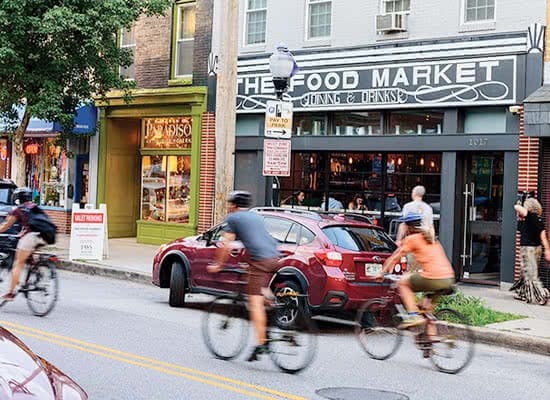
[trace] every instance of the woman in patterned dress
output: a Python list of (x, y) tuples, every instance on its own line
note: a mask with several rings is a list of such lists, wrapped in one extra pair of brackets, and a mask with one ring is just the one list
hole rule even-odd
[(544, 256), (546, 261), (550, 261), (550, 248), (543, 222), (541, 217), (542, 213), (542, 209), (541, 205), (535, 198), (531, 197), (526, 199), (522, 205), (516, 204), (514, 207), (518, 216), (518, 230), (520, 233), (520, 277), (513, 285), (510, 290), (517, 292), (514, 297), (519, 300), (545, 305), (548, 301), (550, 297), (550, 293), (543, 285), (538, 276), (538, 269), (540, 262), (542, 251), (542, 246), (544, 246)]

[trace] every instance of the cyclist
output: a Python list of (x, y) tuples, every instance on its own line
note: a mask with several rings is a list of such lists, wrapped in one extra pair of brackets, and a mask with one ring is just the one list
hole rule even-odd
[(244, 191), (232, 191), (227, 199), (229, 214), (226, 220), (223, 237), (223, 245), (217, 253), (216, 262), (208, 267), (209, 272), (215, 273), (220, 271), (228, 257), (234, 242), (240, 240), (249, 254), (248, 285), (248, 298), (250, 317), (257, 334), (257, 344), (248, 360), (253, 361), (257, 360), (259, 354), (269, 353), (266, 334), (267, 326), (267, 319), (263, 296), (271, 298), (272, 294), (268, 287), (270, 278), (276, 270), (278, 259), (280, 255), (275, 241), (267, 231), (263, 219), (259, 214), (249, 211), (252, 201), (251, 193)]
[[(383, 280), (384, 272), (390, 272), (403, 255), (411, 254), (420, 265), (421, 270), (404, 276), (399, 280), (399, 293), (408, 312), (407, 318), (400, 324), (399, 328), (404, 329), (414, 326), (425, 324), (425, 319), (420, 316), (414, 293), (419, 292), (431, 292), (451, 288), (454, 283), (454, 271), (440, 243), (436, 241), (430, 229), (422, 224), (423, 214), (410, 213), (401, 217), (399, 221), (404, 223), (407, 229), (406, 236), (396, 250), (385, 262), (381, 273), (378, 278)], [(436, 303), (437, 299), (432, 297), (432, 303)], [(429, 335), (434, 334), (429, 330)]]
[(14, 202), (18, 205), (10, 211), (9, 215), (0, 226), (0, 233), (7, 231), (15, 222), (19, 222), (21, 229), (16, 250), (15, 258), (12, 270), (12, 277), (9, 292), (1, 296), (0, 301), (12, 301), (16, 295), (16, 288), (19, 282), (21, 272), (25, 265), (26, 261), (37, 247), (41, 245), (46, 244), (38, 232), (33, 232), (28, 225), (28, 216), (29, 210), (36, 206), (32, 201), (32, 190), (26, 187), (16, 188), (13, 194)]

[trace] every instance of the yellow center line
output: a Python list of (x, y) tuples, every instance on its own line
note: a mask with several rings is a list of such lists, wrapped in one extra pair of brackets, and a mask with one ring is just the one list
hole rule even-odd
[[(291, 400), (306, 400), (306, 398), (275, 390), (265, 387), (207, 372), (198, 370), (129, 353), (115, 349), (83, 341), (69, 337), (48, 332), (2, 320), (0, 320), (0, 324), (8, 327), (16, 333), (32, 337), (71, 348), (123, 362), (136, 365), (166, 373), (179, 376), (231, 390), (257, 397), (272, 400), (273, 398), (261, 395), (200, 377), (201, 376), (209, 378), (262, 392)], [(182, 373), (159, 367), (153, 365), (165, 367), (187, 372), (188, 373)], [(133, 360), (138, 360), (147, 362), (148, 364)], [(112, 353), (107, 355), (103, 352)], [(199, 375), (199, 377), (195, 376), (189, 374)], [(118, 357), (112, 354), (123, 356)], [(92, 348), (89, 349), (81, 346)], [(96, 349), (101, 351), (91, 350)]]

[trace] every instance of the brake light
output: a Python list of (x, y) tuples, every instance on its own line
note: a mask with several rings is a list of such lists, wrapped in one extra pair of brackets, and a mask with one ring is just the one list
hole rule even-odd
[(343, 258), (341, 253), (333, 251), (319, 250), (321, 251), (318, 251), (314, 252), (315, 256), (320, 260), (323, 265), (327, 266), (338, 267), (342, 264)]
[(372, 224), (376, 226), (378, 226), (378, 222), (379, 223), (377, 219), (373, 219)]

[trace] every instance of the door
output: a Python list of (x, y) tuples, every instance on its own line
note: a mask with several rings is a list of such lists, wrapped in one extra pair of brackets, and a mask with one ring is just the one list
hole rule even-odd
[(462, 228), (461, 279), (498, 284), (500, 280), (501, 250), (501, 236), (504, 172), (504, 152), (495, 152), (490, 154), (468, 154), (466, 158), (462, 191), (462, 213), (463, 217)]

